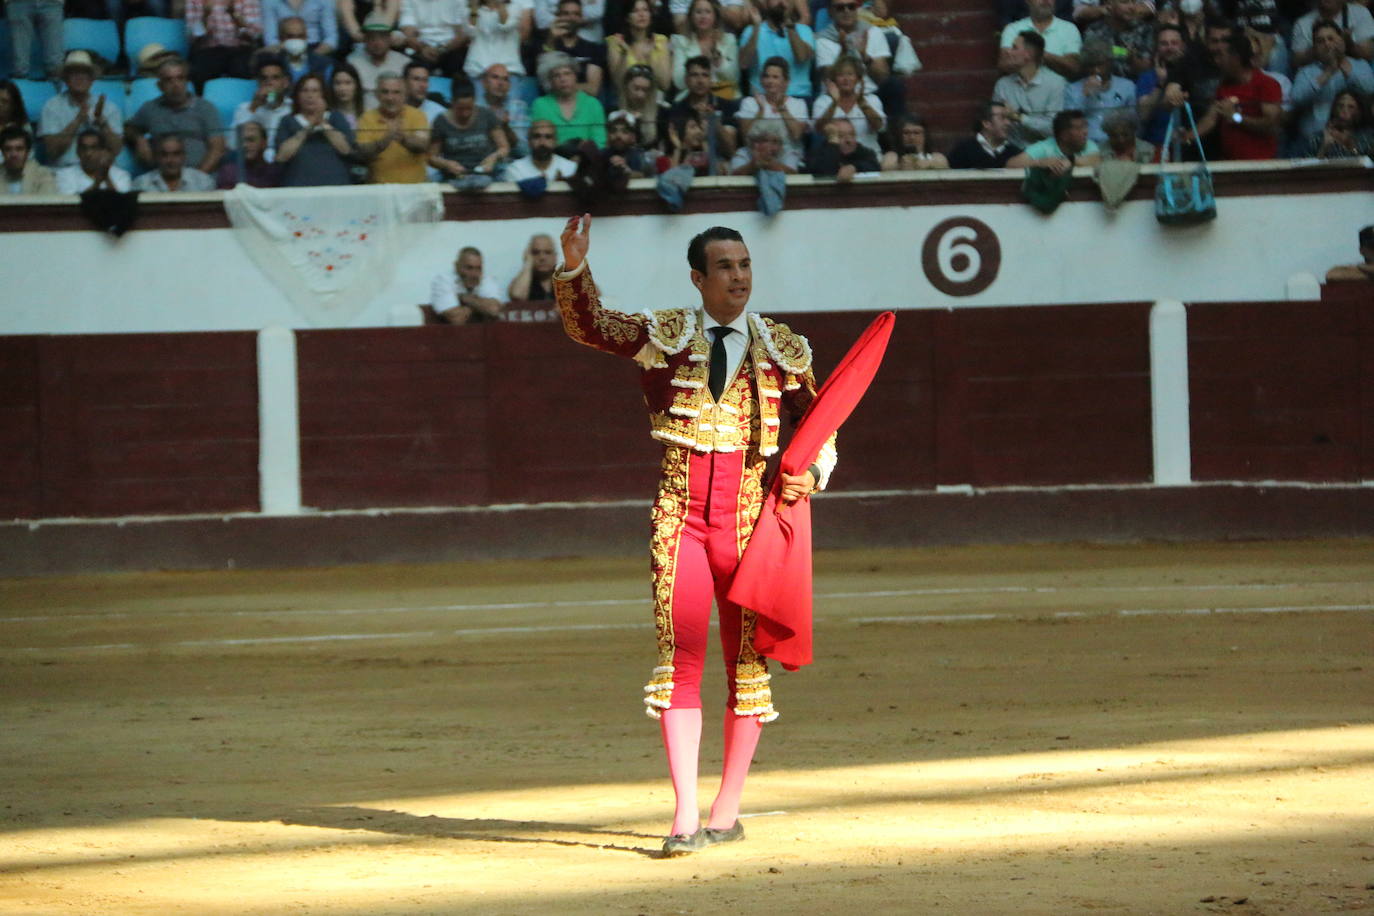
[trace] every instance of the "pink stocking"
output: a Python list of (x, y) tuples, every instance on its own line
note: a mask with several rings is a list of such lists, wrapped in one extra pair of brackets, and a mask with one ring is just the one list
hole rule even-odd
[(757, 716), (738, 716), (727, 708), (724, 721), (724, 761), (720, 788), (711, 809), (707, 825), (714, 829), (730, 829), (738, 818), (744, 783), (762, 730), (762, 725)]
[(700, 708), (674, 708), (664, 710), (661, 720), (662, 734), (669, 765), (670, 775), (676, 798), (676, 811), (671, 831), (672, 835), (695, 833), (700, 825), (697, 795), (698, 758), (702, 724), (702, 712)]

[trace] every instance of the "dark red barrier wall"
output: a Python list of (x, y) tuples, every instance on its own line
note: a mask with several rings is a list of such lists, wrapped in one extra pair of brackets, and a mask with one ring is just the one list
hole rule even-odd
[(1374, 477), (1374, 322), (1374, 306), (1367, 293), (1317, 302), (1199, 304), (1188, 307), (1193, 473), (1196, 480), (1254, 480), (1355, 481)]
[(143, 334), (0, 338), (0, 471), (6, 480), (0, 502), (5, 517), (51, 517), (251, 511), (258, 509), (258, 406), (255, 334), (249, 333)]
[(1152, 477), (1148, 318), (1150, 306), (1144, 303), (1027, 308), (969, 309), (938, 313), (935, 329), (939, 483), (981, 486), (1148, 482)]

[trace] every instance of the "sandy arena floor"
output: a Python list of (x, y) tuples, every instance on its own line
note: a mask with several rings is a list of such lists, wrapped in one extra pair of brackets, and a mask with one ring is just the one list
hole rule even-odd
[[(782, 718), (766, 730), (745, 799), (747, 842), (665, 862), (655, 856), (672, 807), (655, 724), (642, 715), (639, 696), (653, 662), (643, 560), (115, 576), (0, 581), (0, 911), (6, 914), (829, 913), (1328, 913), (1374, 909), (1374, 543), (1034, 547), (841, 553), (817, 557), (817, 665), (773, 681)], [(719, 763), (718, 727), (710, 725), (703, 748), (702, 804), (711, 798)]]

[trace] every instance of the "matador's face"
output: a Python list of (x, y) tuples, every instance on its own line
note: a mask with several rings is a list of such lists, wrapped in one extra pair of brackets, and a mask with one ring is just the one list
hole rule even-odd
[(743, 242), (732, 240), (716, 240), (708, 243), (705, 248), (706, 272), (692, 271), (692, 280), (702, 294), (703, 305), (712, 316), (721, 321), (733, 320), (747, 306), (752, 290), (752, 264), (747, 246)]

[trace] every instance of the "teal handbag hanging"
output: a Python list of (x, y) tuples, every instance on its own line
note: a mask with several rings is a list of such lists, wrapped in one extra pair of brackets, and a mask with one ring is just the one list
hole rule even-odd
[[(1211, 174), (1199, 141), (1198, 146), (1202, 160), (1194, 169), (1184, 172), (1160, 172), (1155, 194), (1155, 214), (1159, 223), (1166, 225), (1194, 225), (1215, 219), (1217, 214)], [(1196, 126), (1189, 104), (1185, 103), (1170, 115), (1166, 133), (1166, 141), (1161, 152), (1160, 164), (1164, 167), (1171, 159), (1182, 161), (1182, 145), (1176, 135), (1180, 110), (1185, 113), (1189, 127), (1196, 137)]]

